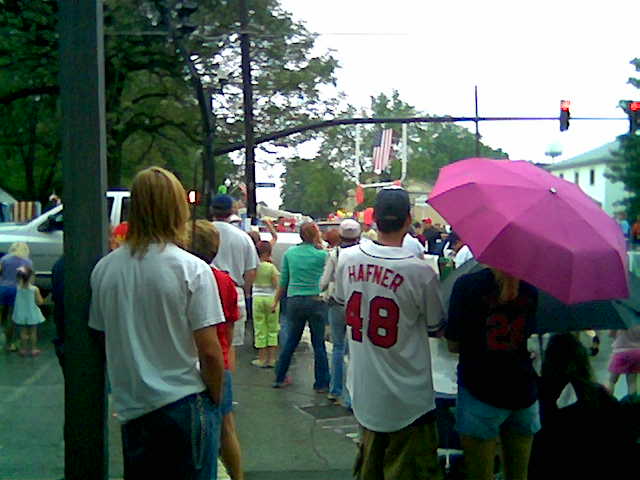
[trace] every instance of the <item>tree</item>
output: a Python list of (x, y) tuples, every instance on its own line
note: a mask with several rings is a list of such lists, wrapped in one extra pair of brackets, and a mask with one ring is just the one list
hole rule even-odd
[[(400, 146), (402, 127), (399, 123), (389, 124), (332, 127), (318, 133), (322, 141), (314, 161), (342, 172), (350, 182), (363, 184), (398, 179), (401, 173)], [(475, 156), (476, 144), (475, 136), (468, 129), (452, 123), (408, 124), (408, 156), (407, 177), (412, 180), (434, 183), (441, 167), (461, 159)], [(407, 118), (426, 115), (401, 99), (398, 91), (394, 90), (389, 96), (383, 93), (371, 97), (370, 107), (363, 110), (349, 104), (339, 115), (347, 118), (357, 116), (379, 118)], [(379, 130), (391, 127), (393, 131), (393, 148), (390, 167), (380, 175), (373, 173), (372, 155), (374, 136)], [(480, 143), (480, 156), (495, 158), (508, 158), (507, 154), (500, 149), (494, 149)], [(372, 204), (375, 197), (375, 189), (365, 189), (365, 201), (356, 208), (361, 209)], [(361, 156), (357, 161), (355, 153), (356, 128), (360, 128)], [(283, 189), (284, 195), (288, 195), (288, 188), (294, 188), (289, 184), (284, 184)]]
[(281, 176), (283, 184), (282, 190), (283, 208), (296, 212), (302, 212), (315, 218), (322, 218), (335, 211), (347, 197), (349, 190), (353, 188), (354, 184), (348, 180), (347, 175), (341, 168), (329, 168), (324, 162), (307, 160), (297, 157), (287, 161), (285, 172)]
[[(635, 218), (640, 212), (640, 132), (635, 132), (622, 135), (617, 138), (620, 143), (620, 151), (613, 153), (620, 158), (621, 162), (611, 167), (611, 171), (610, 178), (615, 181), (619, 181), (623, 182), (625, 189), (629, 194), (629, 197), (620, 203), (626, 207), (631, 218)], [(627, 82), (640, 89), (640, 77), (630, 77)], [(635, 68), (636, 72), (640, 72), (640, 58), (635, 58), (630, 62)]]
[[(194, 165), (199, 165), (203, 137), (198, 104), (189, 67), (195, 68), (205, 90), (212, 95), (216, 119), (216, 145), (242, 139), (242, 105), (237, 3), (224, 0), (201, 1), (199, 10), (190, 17), (196, 29), (183, 39), (184, 50), (177, 49), (170, 28), (178, 27), (181, 20), (174, 15), (178, 0), (104, 0), (107, 133), (107, 161), (110, 186), (125, 186), (137, 169), (150, 164), (160, 164), (172, 169), (191, 185)], [(57, 0), (0, 0), (0, 90), (0, 146), (3, 157), (10, 159), (12, 176), (0, 176), (0, 185), (21, 198), (45, 198), (60, 175), (59, 146), (43, 145), (51, 139), (40, 138), (50, 129), (57, 132), (60, 119), (57, 107), (58, 85)], [(259, 134), (324, 116), (332, 110), (333, 100), (325, 101), (319, 94), (320, 86), (334, 83), (333, 72), (337, 64), (330, 55), (311, 55), (316, 37), (281, 8), (277, 0), (254, 0), (251, 4), (252, 51), (254, 62), (256, 129)], [(36, 136), (22, 135), (24, 152), (37, 152), (25, 157), (15, 144), (15, 132), (10, 128), (23, 122), (38, 101)], [(228, 157), (216, 158), (217, 178), (231, 176), (237, 169)], [(27, 179), (29, 164), (20, 164), (26, 157), (33, 160), (33, 188), (20, 180), (19, 169)], [(172, 25), (167, 25), (160, 8), (171, 9)], [(293, 144), (309, 137), (300, 135), (287, 141)], [(50, 97), (52, 102), (40, 102), (44, 96)], [(53, 184), (41, 183), (51, 177)], [(53, 164), (54, 176), (49, 175)]]

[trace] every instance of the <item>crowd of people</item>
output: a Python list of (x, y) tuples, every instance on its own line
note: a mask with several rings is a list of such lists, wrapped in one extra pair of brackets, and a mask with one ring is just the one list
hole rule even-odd
[[(596, 456), (598, 448), (632, 457), (638, 431), (627, 427), (637, 408), (618, 402), (611, 394), (620, 375), (626, 375), (629, 394), (636, 394), (637, 375), (640, 371), (640, 330), (617, 331), (607, 388), (595, 382), (586, 351), (571, 333), (553, 336), (545, 353), (541, 376), (534, 370), (526, 339), (533, 332), (538, 290), (525, 282), (491, 267), (459, 278), (452, 288), (449, 305), (443, 305), (439, 271), (429, 258), (448, 258), (456, 268), (473, 258), (472, 251), (456, 233), (436, 227), (429, 218), (413, 224), (408, 193), (400, 188), (381, 189), (374, 205), (375, 227), (348, 218), (323, 236), (314, 221), (299, 225), (300, 244), (288, 248), (277, 267), (272, 258), (278, 230), (267, 221), (272, 241), (248, 234), (235, 225), (233, 198), (221, 193), (212, 200), (212, 219), (190, 221), (185, 191), (175, 176), (163, 168), (152, 167), (137, 173), (131, 189), (131, 208), (128, 222), (113, 233), (110, 253), (97, 263), (91, 277), (92, 297), (89, 326), (104, 336), (110, 387), (122, 430), (125, 478), (215, 479), (219, 456), (232, 480), (243, 479), (242, 452), (233, 414), (233, 373), (238, 367), (234, 349), (250, 339), (256, 355), (248, 368), (273, 369), (273, 388), (284, 389), (294, 383), (289, 367), (306, 325), (310, 329), (314, 366), (313, 390), (338, 405), (351, 409), (361, 428), (354, 474), (357, 479), (440, 479), (446, 475), (438, 459), (438, 422), (429, 337), (436, 338), (459, 356), (456, 405), (456, 428), (464, 454), (465, 479), (493, 479), (497, 457), (506, 479), (553, 478), (556, 472), (580, 472), (579, 478), (594, 478), (580, 459), (578, 445)], [(44, 320), (38, 306), (44, 300), (34, 285), (28, 246), (17, 243), (0, 262), (0, 301), (6, 350), (37, 357), (37, 325)], [(54, 268), (54, 315), (58, 329), (56, 348), (63, 364), (64, 317), (60, 260)], [(567, 388), (574, 389), (575, 403), (559, 409), (557, 400)], [(624, 472), (625, 460), (606, 465), (609, 473)], [(333, 349), (329, 360), (325, 344), (328, 332)], [(14, 325), (20, 329), (20, 340), (15, 338)]]

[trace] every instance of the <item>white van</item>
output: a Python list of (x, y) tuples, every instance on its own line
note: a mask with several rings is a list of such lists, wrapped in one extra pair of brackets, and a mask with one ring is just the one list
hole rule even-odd
[[(25, 224), (10, 224), (0, 225), (0, 258), (7, 253), (11, 244), (15, 242), (24, 242), (30, 247), (30, 257), (33, 262), (37, 284), (46, 289), (50, 289), (51, 271), (54, 264), (63, 252), (63, 205), (59, 205), (32, 220)], [(111, 225), (115, 226), (128, 218), (130, 203), (130, 191), (107, 191), (107, 198), (108, 217)]]

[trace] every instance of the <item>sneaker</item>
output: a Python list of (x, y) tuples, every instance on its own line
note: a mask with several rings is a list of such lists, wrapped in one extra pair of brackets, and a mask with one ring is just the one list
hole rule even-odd
[(34, 357), (36, 357), (40, 355), (41, 354), (41, 350), (39, 349), (33, 349), (31, 352), (31, 356)]
[(315, 389), (314, 387), (314, 391), (317, 393), (322, 394), (328, 393), (328, 388), (323, 388)]
[(251, 361), (251, 363), (252, 365), (259, 368), (268, 368), (268, 367), (267, 363), (258, 359), (255, 359)]
[(267, 362), (266, 366), (268, 367), (266, 368), (275, 368), (276, 364), (276, 361), (275, 360)]
[(338, 402), (339, 400), (339, 396), (335, 395), (331, 393), (328, 393), (326, 398), (332, 402)]

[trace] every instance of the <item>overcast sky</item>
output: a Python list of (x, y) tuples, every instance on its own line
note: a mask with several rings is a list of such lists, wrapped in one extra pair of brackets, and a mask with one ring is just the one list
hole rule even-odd
[[(468, 116), (474, 115), (474, 85), (478, 86), (480, 116), (558, 116), (560, 99), (570, 99), (572, 116), (626, 117), (617, 106), (620, 99), (640, 99), (640, 91), (627, 83), (629, 76), (639, 76), (629, 62), (640, 54), (637, 20), (640, 16), (640, 2), (632, 0), (611, 0), (604, 2), (564, 0), (530, 2), (487, 0), (480, 1), (370, 0), (281, 0), (281, 4), (312, 31), (319, 33), (317, 53), (332, 49), (342, 68), (337, 71), (338, 89), (346, 93), (349, 104), (367, 106), (370, 96), (397, 89), (402, 99), (426, 114)], [(556, 161), (571, 157), (611, 141), (628, 129), (627, 119), (618, 121), (572, 121), (569, 131), (560, 133), (558, 122), (487, 122), (480, 125), (483, 141), (491, 147), (504, 149), (513, 159), (548, 161), (545, 153), (553, 143), (564, 152)], [(257, 197), (277, 204), (276, 192), (260, 190)], [(268, 172), (260, 170), (257, 174), (259, 180), (271, 180)]]

